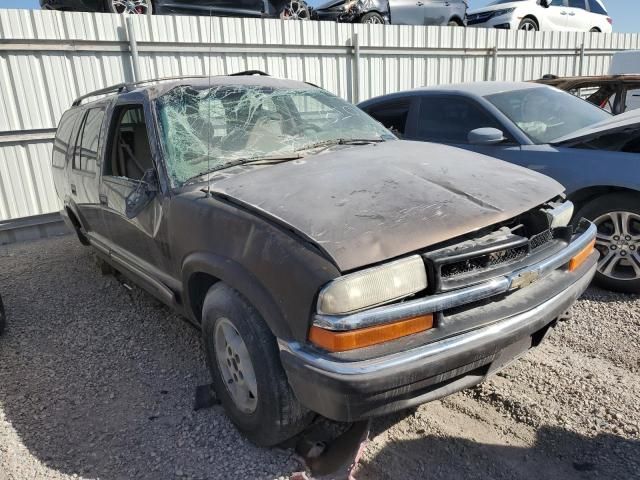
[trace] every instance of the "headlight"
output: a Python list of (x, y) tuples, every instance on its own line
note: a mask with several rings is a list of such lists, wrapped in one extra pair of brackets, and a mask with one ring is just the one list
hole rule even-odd
[(559, 204), (553, 208), (545, 210), (545, 213), (549, 216), (551, 228), (564, 227), (568, 225), (573, 217), (574, 211), (574, 207), (573, 203), (569, 201), (565, 201), (564, 203)]
[(332, 315), (345, 314), (397, 300), (424, 290), (427, 286), (427, 278), (424, 263), (420, 256), (416, 255), (341, 277), (331, 282), (320, 291), (317, 308), (318, 313)]
[(515, 10), (515, 6), (514, 8), (510, 8), (498, 10), (494, 11), (493, 16), (494, 17), (496, 17), (504, 15), (511, 13)]
[(358, 2), (360, 0), (352, 0), (344, 3), (343, 8), (344, 11), (348, 11), (352, 9)]

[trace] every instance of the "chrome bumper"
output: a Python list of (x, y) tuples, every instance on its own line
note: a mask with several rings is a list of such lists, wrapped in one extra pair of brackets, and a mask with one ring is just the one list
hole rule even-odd
[(538, 263), (473, 286), (449, 292), (400, 303), (378, 307), (347, 315), (329, 315), (315, 314), (313, 324), (325, 329), (337, 331), (350, 330), (387, 322), (391, 322), (406, 318), (416, 317), (426, 314), (449, 309), (471, 303), (527, 286), (565, 265), (591, 242), (595, 239), (597, 231), (596, 225), (589, 222), (587, 228), (579, 235), (573, 238), (567, 247)]

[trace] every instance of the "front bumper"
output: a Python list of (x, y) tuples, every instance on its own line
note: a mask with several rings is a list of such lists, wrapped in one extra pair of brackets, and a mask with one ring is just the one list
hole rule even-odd
[(512, 14), (505, 14), (500, 16), (494, 17), (490, 17), (489, 19), (482, 21), (477, 21), (472, 17), (468, 18), (467, 23), (467, 27), (480, 28), (486, 28), (509, 29), (517, 30), (519, 24), (519, 20)]
[[(570, 259), (558, 255), (555, 261), (540, 262), (555, 268), (533, 284), (515, 291), (497, 301), (489, 302), (451, 316), (448, 321), (468, 321), (474, 317), (491, 318), (490, 322), (481, 327), (390, 354), (354, 361), (324, 354), (310, 346), (297, 343), (280, 341), (281, 359), (292, 388), (302, 404), (326, 417), (340, 421), (354, 421), (373, 416), (385, 414), (438, 399), (481, 382), (489, 375), (502, 368), (530, 348), (538, 345), (555, 322), (585, 290), (595, 274), (598, 253), (594, 252), (581, 267), (571, 273), (562, 267)], [(566, 248), (567, 254), (594, 238), (596, 228), (592, 226)], [(397, 309), (397, 305), (385, 307), (390, 310)], [(541, 267), (535, 264), (528, 271)]]

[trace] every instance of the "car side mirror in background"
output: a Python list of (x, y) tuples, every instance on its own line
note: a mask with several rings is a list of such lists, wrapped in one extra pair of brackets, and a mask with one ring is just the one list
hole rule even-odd
[(130, 219), (137, 217), (144, 209), (156, 196), (158, 189), (157, 185), (158, 185), (156, 173), (154, 169), (150, 169), (145, 172), (143, 176), (139, 181), (136, 187), (126, 198), (126, 202), (125, 215)]
[(494, 128), (485, 127), (472, 130), (468, 135), (468, 143), (475, 145), (492, 145), (500, 143), (504, 141), (505, 137), (502, 131), (498, 129)]
[(543, 7), (545, 8), (549, 8), (551, 5), (551, 0), (539, 0), (539, 4)]

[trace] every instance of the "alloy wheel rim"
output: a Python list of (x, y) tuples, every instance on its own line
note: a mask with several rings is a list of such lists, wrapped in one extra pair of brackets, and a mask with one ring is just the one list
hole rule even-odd
[(531, 22), (525, 22), (521, 27), (520, 29), (526, 31), (535, 31), (535, 25)]
[(139, 14), (143, 15), (149, 13), (149, 0), (112, 0), (112, 4), (116, 12), (120, 14)]
[(257, 379), (247, 347), (240, 334), (233, 324), (226, 318), (222, 318), (216, 323), (215, 334), (215, 348), (218, 367), (228, 393), (239, 410), (247, 414), (253, 413), (257, 407), (258, 398)]
[(615, 280), (623, 280), (627, 281), (640, 279), (640, 215), (629, 212), (615, 211), (601, 215), (593, 221), (599, 230), (596, 239), (596, 247), (601, 254), (598, 264), (598, 270), (602, 275)]
[(286, 7), (284, 18), (291, 20), (309, 20), (309, 11), (300, 1), (292, 0), (287, 8)]
[(363, 23), (370, 24), (381, 24), (383, 23), (379, 17), (377, 16), (373, 16), (369, 18)]

